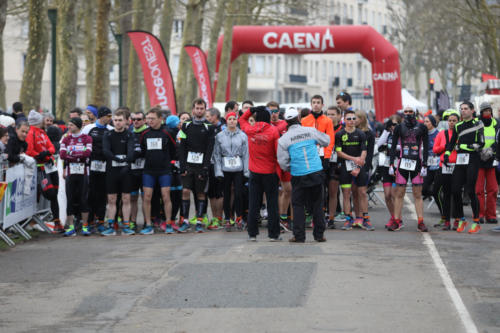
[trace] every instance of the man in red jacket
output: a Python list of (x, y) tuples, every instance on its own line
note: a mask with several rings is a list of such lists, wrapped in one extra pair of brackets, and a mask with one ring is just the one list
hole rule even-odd
[[(259, 233), (257, 222), (258, 213), (264, 192), (266, 194), (268, 215), (268, 236), (270, 241), (277, 241), (281, 240), (278, 219), (278, 184), (279, 180), (276, 173), (277, 163), (277, 145), (279, 137), (278, 129), (270, 124), (271, 116), (269, 110), (263, 106), (258, 107), (253, 107), (248, 110), (240, 117), (239, 121), (241, 129), (245, 132), (248, 137), (249, 149), (249, 169), (250, 173), (249, 182), (249, 199), (248, 232), (250, 241), (256, 241), (256, 237)], [(248, 119), (255, 114), (256, 122), (254, 126), (249, 125)]]
[(44, 196), (51, 202), (51, 210), (54, 221), (54, 231), (59, 233), (63, 231), (59, 218), (59, 208), (57, 198), (59, 181), (57, 169), (52, 155), (55, 154), (55, 148), (50, 139), (43, 128), (43, 116), (38, 112), (31, 110), (28, 116), (28, 123), (30, 127), (26, 140), (28, 146), (26, 154), (35, 158), (37, 165), (37, 169), (40, 187), (39, 188)]

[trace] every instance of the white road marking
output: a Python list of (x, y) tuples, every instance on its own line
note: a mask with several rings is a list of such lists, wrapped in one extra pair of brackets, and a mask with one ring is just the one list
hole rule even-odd
[[(444, 263), (441, 258), (437, 249), (429, 233), (422, 233), (423, 239), (423, 243), (427, 248), (432, 259), (437, 269), (445, 287), (457, 311), (461, 321), (467, 333), (478, 333), (478, 330), (457, 289)], [(409, 210), (411, 218), (417, 220), (417, 216), (415, 212), (413, 203), (405, 196), (405, 203), (409, 206)]]

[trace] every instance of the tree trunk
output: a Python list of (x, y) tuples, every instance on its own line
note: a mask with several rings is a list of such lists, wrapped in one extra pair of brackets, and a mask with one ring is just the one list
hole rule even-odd
[[(142, 30), (152, 33), (153, 29), (154, 17), (155, 8), (154, 8), (152, 0), (144, 0), (144, 6), (145, 18), (143, 24)], [(142, 87), (143, 95), (143, 99), (141, 105), (141, 109), (148, 109), (150, 105), (149, 96), (146, 85), (145, 87), (143, 76), (139, 75), (140, 78), (139, 81)], [(139, 72), (142, 73), (142, 71)]]
[(239, 57), (232, 63), (231, 67), (231, 71), (230, 75), (231, 79), (230, 83), (231, 85), (231, 90), (230, 99), (234, 101), (237, 97), (238, 93), (238, 91), (239, 69), (241, 60), (241, 57)]
[(86, 103), (88, 104), (92, 103), (92, 98), (94, 82), (95, 65), (94, 67), (95, 47), (95, 0), (89, 0), (83, 2), (84, 20), (84, 50), (86, 69), (85, 73), (86, 85)]
[[(193, 38), (191, 42), (192, 44), (197, 45), (201, 47), (203, 36), (203, 25), (204, 9), (206, 0), (202, 0), (197, 7), (196, 11), (195, 24), (193, 28), (192, 36)], [(191, 105), (193, 100), (197, 97), (202, 97), (198, 95), (198, 86), (192, 67), (191, 61), (188, 61), (189, 65), (187, 66), (192, 69), (187, 71), (189, 72), (187, 85), (188, 89), (188, 93), (186, 96), (184, 103), (184, 110), (188, 110), (191, 109)]]
[[(119, 23), (119, 31), (122, 35), (122, 89), (123, 103), (125, 103), (127, 99), (128, 91), (128, 77), (129, 59), (130, 55), (129, 51), (130, 47), (130, 40), (126, 34), (126, 32), (132, 29), (132, 14), (126, 15), (120, 18)], [(123, 15), (132, 11), (132, 0), (121, 0), (119, 3), (119, 15)]]
[(233, 25), (234, 19), (232, 15), (234, 14), (236, 5), (236, 0), (228, 0), (227, 11), (228, 15), (224, 23), (224, 37), (221, 57), (219, 70), (218, 77), (218, 82), (215, 100), (219, 102), (224, 102), (226, 99), (226, 88), (227, 84), (230, 61), (232, 46), (232, 35)]
[(6, 110), (6, 96), (5, 98), (6, 90), (4, 74), (4, 61), (3, 38), (3, 33), (6, 22), (7, 0), (0, 0), (0, 108)]
[[(130, 45), (129, 52), (128, 80), (127, 97), (127, 106), (132, 110), (141, 110), (141, 81), (143, 81), (140, 76), (140, 66), (138, 58), (133, 45)], [(140, 0), (133, 0), (133, 8), (134, 12), (133, 17), (133, 30), (137, 30), (142, 29), (143, 25), (144, 13), (144, 1)]]
[(207, 64), (212, 80), (214, 77), (216, 58), (217, 44), (221, 29), (225, 18), (224, 13), (225, 7), (227, 0), (217, 0), (217, 7), (213, 22), (210, 30), (209, 43), (209, 50), (207, 60)]
[(109, 54), (108, 25), (110, 10), (110, 0), (97, 0), (96, 37), (95, 68), (94, 82), (93, 99), (94, 104), (101, 105), (108, 105), (109, 101), (109, 71), (108, 60)]
[(246, 100), (248, 98), (247, 94), (248, 78), (248, 54), (244, 54), (239, 56), (239, 65), (237, 71), (238, 69), (239, 75), (239, 85), (237, 97), (237, 100), (240, 101)]
[(61, 119), (65, 118), (69, 110), (75, 106), (76, 102), (77, 74), (77, 56), (74, 48), (75, 42), (76, 25), (75, 14), (75, 6), (76, 2), (71, 0), (57, 0), (58, 15), (57, 36), (57, 62), (58, 66), (57, 77), (57, 88), (56, 118)]
[(23, 78), (20, 94), (20, 100), (23, 104), (24, 110), (39, 109), (40, 105), (43, 70), (46, 60), (48, 48), (48, 29), (47, 4), (46, 0), (29, 0), (28, 4), (29, 18), (29, 33), (28, 38), (29, 40), (24, 69)]
[(166, 56), (169, 61), (170, 49), (170, 45), (172, 32), (173, 24), (175, 13), (175, 8), (176, 0), (164, 0), (161, 17), (160, 34), (160, 39)]

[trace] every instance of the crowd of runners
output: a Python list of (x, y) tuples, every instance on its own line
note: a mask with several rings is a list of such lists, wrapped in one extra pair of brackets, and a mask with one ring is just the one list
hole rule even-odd
[[(500, 151), (497, 147), (499, 126), (490, 103), (482, 103), (477, 110), (471, 102), (460, 103), (459, 110), (449, 109), (437, 115), (422, 115), (408, 106), (382, 123), (375, 122), (371, 114), (351, 108), (351, 95), (343, 92), (336, 96), (336, 106), (325, 107), (322, 95), (312, 96), (310, 108), (281, 110), (277, 101), (254, 107), (252, 101), (226, 103), (223, 115), (217, 108), (207, 109), (204, 99), (194, 99), (191, 111), (175, 115), (156, 106), (144, 112), (121, 107), (114, 111), (104, 106), (89, 105), (85, 110), (75, 108), (69, 112), (68, 122), (55, 121), (52, 115), (31, 110), (26, 118), (20, 102), (13, 105), (13, 114), (0, 114), (0, 158), (8, 164), (22, 163), (37, 170), (38, 192), (50, 201), (53, 220), (47, 225), (66, 236), (100, 234), (104, 236), (139, 234), (201, 232), (218, 229), (248, 231), (249, 241), (255, 241), (262, 221), (267, 221), (267, 235), (270, 241), (279, 241), (283, 232), (294, 232), (289, 242), (305, 242), (306, 227), (312, 227), (315, 241), (323, 242), (326, 228), (348, 230), (359, 228), (369, 231), (374, 230), (369, 214), (368, 197), (379, 182), (382, 186), (388, 213), (387, 231), (399, 231), (404, 225), (402, 212), (406, 186), (411, 184), (418, 231), (428, 232), (429, 221), (424, 222), (423, 198), (432, 198), (439, 209), (442, 219), (430, 222), (434, 229), (478, 233), (484, 223), (496, 224), (497, 178)], [(60, 171), (64, 179), (67, 216), (64, 227), (59, 219), (58, 191)], [(473, 216), (464, 216), (464, 197), (470, 204)], [(190, 217), (192, 201), (195, 213)], [(139, 209), (143, 217), (138, 221)], [(62, 160), (62, 168), (56, 165)], [(500, 232), (496, 226), (491, 230)]]

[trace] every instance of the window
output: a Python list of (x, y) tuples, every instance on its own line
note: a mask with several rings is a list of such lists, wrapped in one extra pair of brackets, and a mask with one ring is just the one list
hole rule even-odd
[(176, 54), (172, 56), (171, 66), (172, 68), (172, 72), (174, 76), (178, 76), (177, 75), (179, 64), (179, 56), (180, 55)]
[(361, 61), (358, 61), (357, 64), (357, 80), (359, 83), (362, 79), (362, 65)]
[(263, 75), (265, 72), (265, 56), (255, 56), (255, 60), (254, 73), (258, 75)]
[(319, 82), (319, 61), (316, 61), (315, 64), (315, 74), (316, 82)]
[(300, 75), (300, 70), (301, 60), (299, 56), (296, 60), (295, 74)]
[(253, 56), (249, 56), (248, 59), (248, 72), (249, 74), (254, 72), (253, 63)]
[(353, 65), (351, 64), (349, 64), (349, 71), (348, 75), (349, 73), (348, 77), (351, 78), (353, 77)]
[(183, 35), (184, 21), (182, 20), (174, 20), (174, 24), (173, 22), (174, 28), (173, 26), (174, 33), (174, 37), (178, 39), (181, 39)]
[(293, 57), (291, 58), (290, 71), (289, 70), (290, 74), (295, 74), (295, 70), (294, 72), (295, 66), (295, 58)]
[(284, 71), (285, 75), (289, 74), (288, 68), (288, 64), (289, 60), (287, 56), (285, 54), (284, 59)]
[(342, 73), (341, 82), (341, 86), (345, 87), (346, 84), (345, 81), (347, 73), (347, 67), (346, 63), (343, 63), (342, 66)]
[(273, 67), (274, 69), (273, 62), (273, 56), (268, 56), (267, 67), (267, 73), (268, 75), (272, 75), (273, 73)]
[(334, 63), (335, 62), (331, 61), (329, 62), (330, 76), (331, 77), (335, 76), (334, 75)]
[(327, 63), (324, 59), (322, 62), (322, 80), (325, 81), (326, 81), (327, 77)]
[[(281, 63), (281, 57), (277, 56), (276, 61), (276, 76), (278, 79), (279, 81), (281, 73), (281, 67), (280, 69)], [(279, 92), (280, 94), (282, 93), (280, 92)]]

